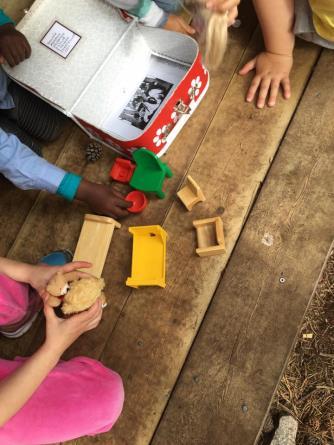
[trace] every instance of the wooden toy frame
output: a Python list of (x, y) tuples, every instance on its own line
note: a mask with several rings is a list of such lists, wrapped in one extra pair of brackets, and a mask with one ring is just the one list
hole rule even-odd
[(122, 225), (112, 218), (90, 214), (86, 214), (77, 245), (74, 255), (73, 261), (87, 261), (93, 264), (92, 268), (83, 270), (99, 278), (101, 277), (102, 272), (113, 234), (115, 228), (120, 228)]
[(193, 210), (192, 209), (197, 203), (205, 201), (206, 199), (200, 187), (189, 174), (186, 179), (186, 183), (184, 187), (177, 192), (177, 195), (187, 209), (189, 211)]
[(197, 235), (198, 247), (195, 252), (201, 257), (206, 256), (210, 256), (225, 253), (225, 245), (223, 229), (223, 223), (220, 217), (207, 218), (209, 219), (197, 220), (193, 221), (193, 224), (196, 229)]

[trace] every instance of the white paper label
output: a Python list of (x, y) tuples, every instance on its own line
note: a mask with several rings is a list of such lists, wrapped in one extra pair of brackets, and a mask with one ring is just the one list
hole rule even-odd
[(41, 41), (42, 44), (50, 49), (64, 58), (67, 58), (68, 56), (77, 44), (81, 38), (80, 36), (69, 29), (63, 25), (56, 21), (44, 36)]

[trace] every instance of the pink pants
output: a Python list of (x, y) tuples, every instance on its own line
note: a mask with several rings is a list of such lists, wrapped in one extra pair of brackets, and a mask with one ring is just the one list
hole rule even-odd
[[(0, 429), (0, 445), (42, 445), (66, 441), (86, 435), (93, 435), (109, 431), (121, 413), (124, 397), (122, 381), (118, 374), (105, 367), (98, 361), (84, 357), (78, 357), (68, 361), (60, 361), (47, 377), (25, 405)], [(18, 315), (24, 315), (20, 303), (27, 309), (29, 292), (27, 286), (13, 281), (6, 277), (0, 275), (0, 325), (12, 324), (19, 322)], [(0, 381), (17, 369), (25, 359), (17, 358), (13, 361), (0, 359)], [(7, 315), (2, 312), (8, 308)]]

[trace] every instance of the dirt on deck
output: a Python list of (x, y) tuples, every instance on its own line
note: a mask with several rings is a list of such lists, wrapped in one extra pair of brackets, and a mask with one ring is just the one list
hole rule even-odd
[(265, 445), (270, 443), (272, 437), (280, 415), (291, 414), (299, 423), (296, 445), (327, 445), (334, 444), (334, 249), (328, 260), (322, 276), (307, 312), (295, 347), (286, 370), (282, 378), (269, 414), (267, 418), (259, 445)]

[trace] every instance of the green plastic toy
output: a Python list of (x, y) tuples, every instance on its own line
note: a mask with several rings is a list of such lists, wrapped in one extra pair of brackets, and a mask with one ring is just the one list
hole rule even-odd
[(167, 164), (162, 162), (154, 153), (144, 148), (136, 150), (133, 154), (133, 158), (136, 163), (136, 168), (130, 181), (130, 185), (135, 189), (142, 191), (155, 193), (161, 199), (165, 197), (165, 194), (162, 190), (164, 180), (166, 176), (170, 178), (174, 175)]

